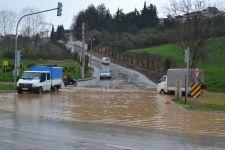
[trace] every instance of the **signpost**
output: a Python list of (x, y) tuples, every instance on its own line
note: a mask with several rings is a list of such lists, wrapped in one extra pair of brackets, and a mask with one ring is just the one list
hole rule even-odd
[(8, 64), (9, 64), (7, 60), (3, 60), (4, 75), (6, 76), (6, 70), (8, 66)]
[(195, 98), (199, 98), (201, 94), (201, 84), (199, 83), (194, 83), (191, 87), (191, 91), (190, 92), (192, 97)]
[[(195, 82), (191, 87), (190, 93), (193, 98), (199, 98), (202, 92), (201, 91), (201, 83), (199, 81), (195, 81)], [(195, 79), (196, 78), (198, 78), (200, 74), (200, 72), (198, 68), (196, 68), (194, 72)]]
[(185, 62), (187, 66), (186, 66), (185, 81), (185, 103), (186, 105), (188, 94), (189, 88), (188, 90), (189, 84), (189, 46), (185, 51)]

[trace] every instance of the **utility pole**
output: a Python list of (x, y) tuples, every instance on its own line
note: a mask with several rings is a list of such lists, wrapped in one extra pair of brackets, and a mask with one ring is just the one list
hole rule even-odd
[(90, 66), (92, 66), (92, 62), (93, 48), (93, 43), (95, 39), (96, 38), (93, 38), (92, 34), (89, 39), (91, 43), (91, 47), (90, 60)]
[(185, 61), (186, 65), (185, 80), (185, 104), (186, 104), (188, 96), (189, 88), (189, 46), (185, 51)]
[(85, 63), (84, 65), (85, 57), (85, 24), (83, 21), (82, 26), (82, 58), (81, 71), (81, 75), (83, 79), (84, 77), (84, 67)]

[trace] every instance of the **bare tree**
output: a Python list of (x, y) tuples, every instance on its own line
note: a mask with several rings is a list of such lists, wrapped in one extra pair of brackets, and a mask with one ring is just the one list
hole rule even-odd
[(0, 11), (0, 33), (4, 35), (13, 34), (15, 30), (16, 20), (17, 15), (16, 14), (15, 12), (8, 10), (2, 10), (4, 11)]
[[(21, 24), (22, 24), (20, 29), (21, 29), (22, 34), (26, 36), (30, 36), (35, 35), (40, 31), (43, 25), (44, 23), (45, 25), (45, 19), (43, 15), (41, 14), (37, 14), (35, 15), (34, 15), (26, 17), (23, 19)], [(37, 12), (38, 10), (39, 9), (27, 7), (23, 9), (20, 14), (22, 15), (20, 16), (25, 15), (31, 13)]]
[(176, 25), (176, 30), (174, 33), (177, 43), (178, 41), (181, 45), (182, 49), (184, 49), (188, 47), (190, 47), (191, 55), (190, 65), (191, 67), (195, 67), (195, 65), (199, 58), (200, 58), (207, 55), (207, 53), (204, 49), (206, 44), (206, 42), (209, 38), (213, 37), (217, 29), (214, 25), (216, 18), (220, 15), (220, 11), (215, 7), (210, 7), (210, 2), (206, 0), (171, 0), (170, 2), (170, 6), (168, 7), (170, 10), (171, 16), (172, 14), (177, 22)]

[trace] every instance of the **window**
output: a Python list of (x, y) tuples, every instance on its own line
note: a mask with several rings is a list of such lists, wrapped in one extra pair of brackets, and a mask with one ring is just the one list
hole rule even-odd
[(46, 75), (47, 74), (43, 73), (41, 75), (41, 82), (47, 81), (46, 80)]
[(162, 77), (159, 82), (166, 82), (166, 77)]
[(50, 80), (50, 73), (47, 73), (47, 80)]

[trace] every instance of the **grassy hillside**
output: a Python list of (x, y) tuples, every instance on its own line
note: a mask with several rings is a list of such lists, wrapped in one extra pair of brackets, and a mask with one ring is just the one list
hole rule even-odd
[(178, 66), (184, 66), (183, 55), (181, 50), (180, 52), (180, 47), (177, 45), (169, 44), (165, 44), (163, 45), (155, 46), (147, 48), (138, 49), (132, 50), (129, 51), (132, 52), (138, 52), (143, 53), (145, 52), (153, 54), (159, 54), (167, 57), (172, 59), (172, 60), (176, 61)]
[[(214, 40), (209, 40), (208, 44), (205, 49), (206, 49), (206, 53), (208, 54), (203, 60), (199, 60), (196, 67), (201, 68), (205, 70), (205, 81), (208, 85), (208, 89), (213, 91), (224, 92), (225, 92), (225, 45), (225, 37), (221, 37)], [(155, 54), (159, 54), (167, 57), (177, 62), (177, 66), (180, 67), (185, 67), (184, 62), (184, 56), (177, 45), (169, 44), (164, 44), (166, 45), (162, 45), (141, 49), (129, 50), (132, 52), (138, 52), (142, 53), (145, 52)]]

